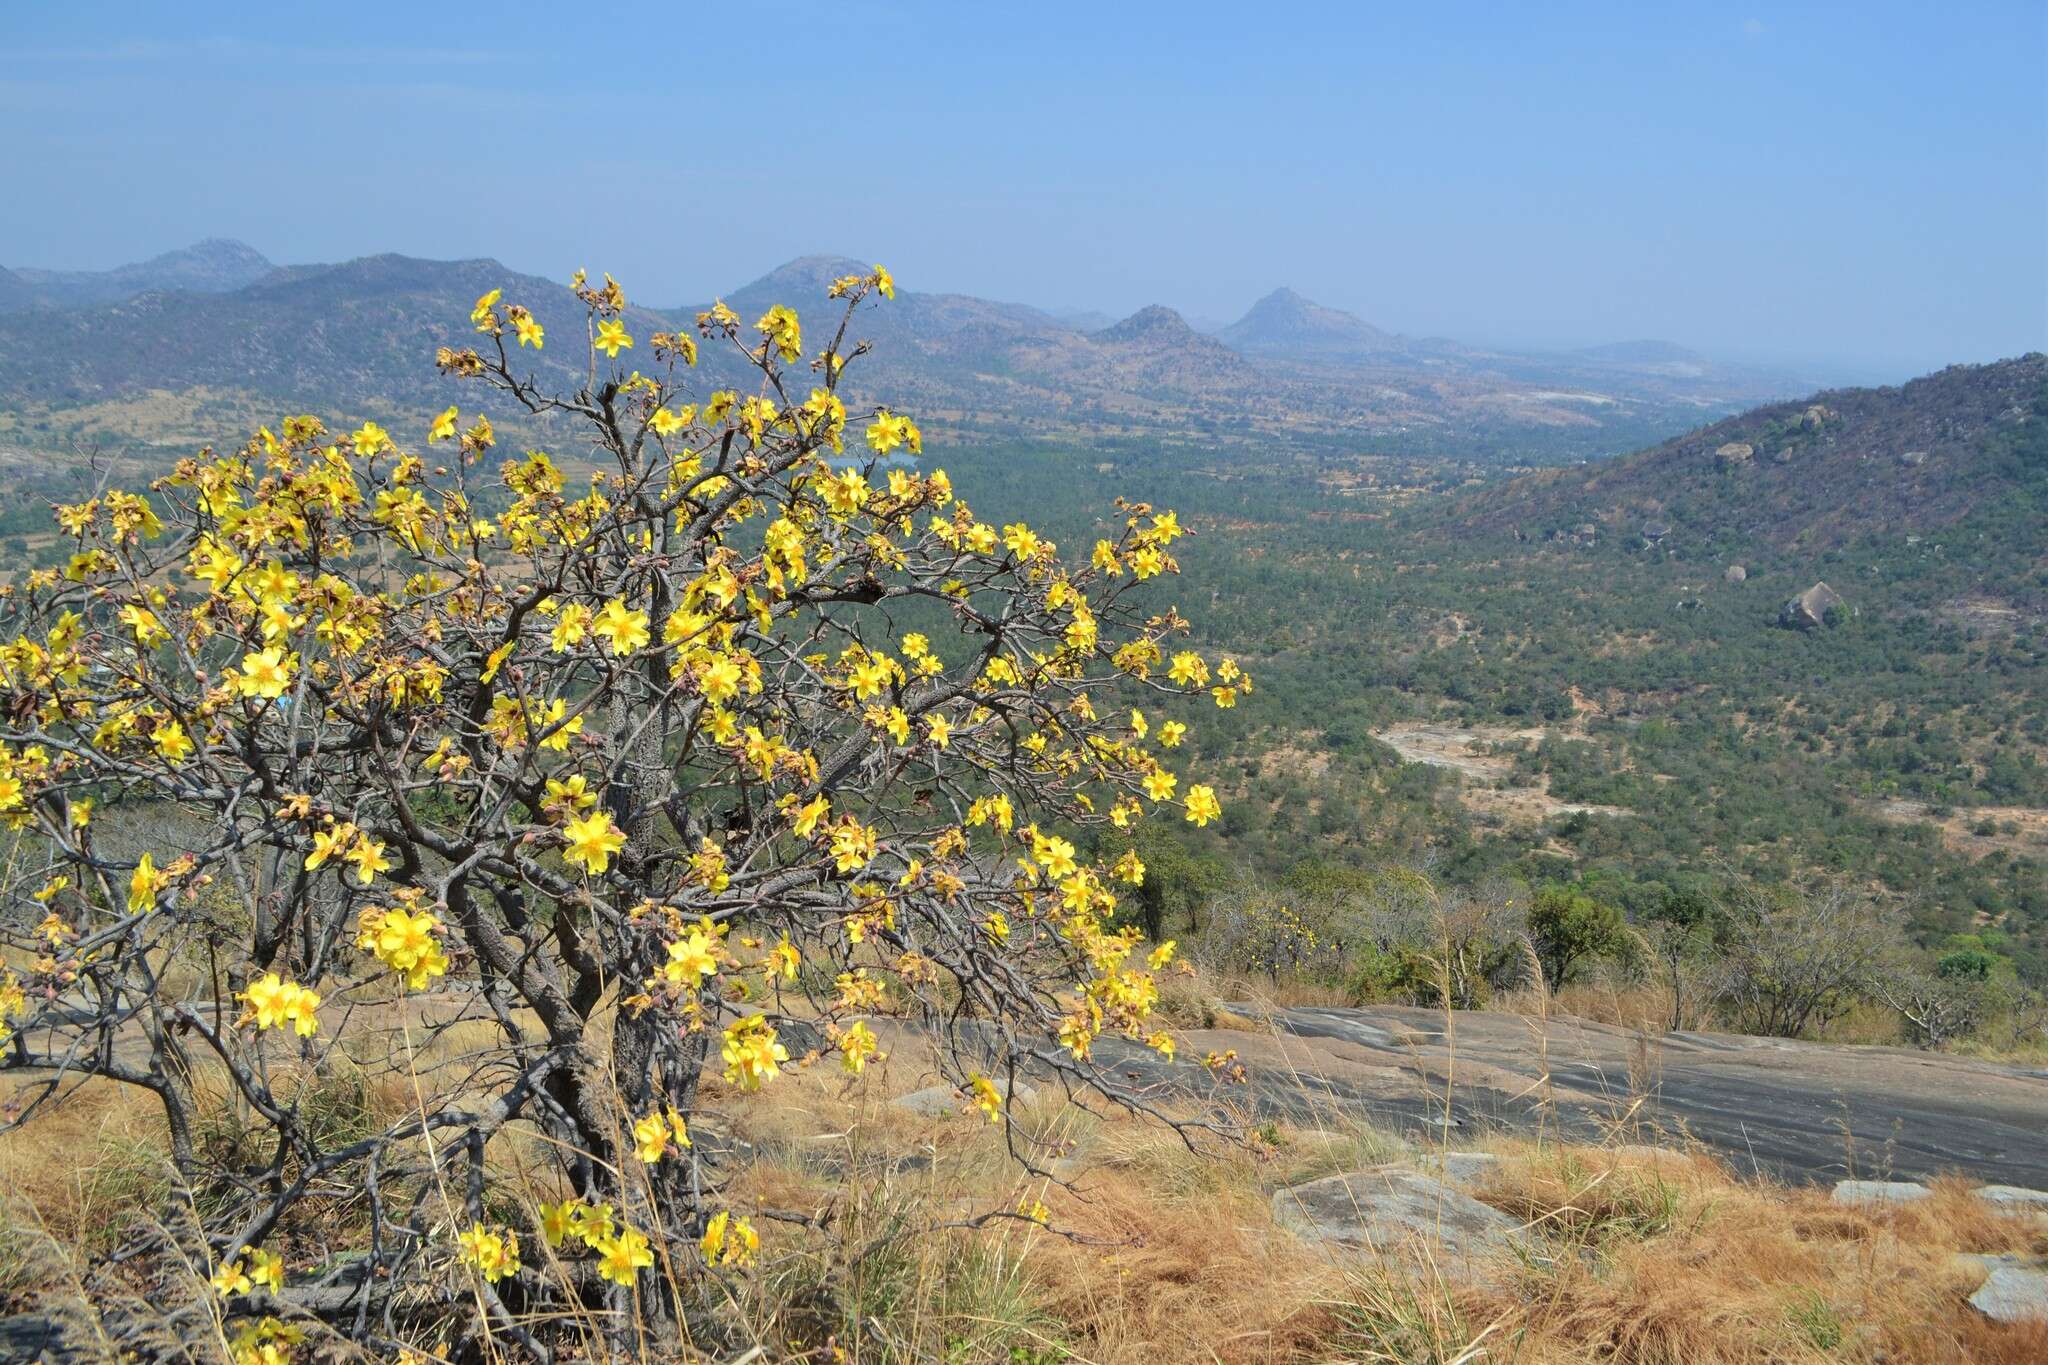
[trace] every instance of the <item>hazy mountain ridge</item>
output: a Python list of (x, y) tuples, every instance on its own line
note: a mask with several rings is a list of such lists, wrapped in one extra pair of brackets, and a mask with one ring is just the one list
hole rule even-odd
[[(1695, 419), (1789, 390), (1745, 380), (1630, 371), (1595, 359), (1494, 353), (1439, 340), (1401, 338), (1286, 289), (1266, 297), (1220, 339), (1194, 329), (1177, 311), (1155, 304), (1111, 325), (1087, 330), (1029, 305), (901, 288), (893, 301), (871, 300), (855, 316), (844, 350), (864, 338), (873, 348), (848, 375), (849, 397), (918, 411), (941, 426), (1034, 433), (1178, 433), (1225, 441), (1270, 440), (1427, 450), (1538, 462), (1635, 446)], [(238, 243), (211, 242), (95, 276), (0, 276), (0, 404), (59, 409), (203, 387), (346, 411), (448, 401), (450, 388), (432, 369), (433, 348), (472, 337), (465, 319), (476, 296), (495, 286), (534, 309), (552, 338), (547, 351), (518, 353), (536, 372), (573, 387), (581, 375), (584, 310), (565, 285), (515, 273), (494, 260), (436, 261), (386, 254), (334, 264), (275, 267)], [(798, 307), (813, 354), (838, 324), (839, 304), (826, 298), (831, 279), (872, 269), (866, 261), (826, 255), (798, 258), (724, 296), (748, 325), (774, 302)], [(701, 306), (633, 309), (628, 328), (637, 336), (693, 325)], [(706, 385), (751, 383), (745, 364), (727, 345), (707, 346), (701, 379)], [(119, 290), (152, 280), (157, 286), (111, 301), (48, 309), (48, 290)]]
[(215, 238), (105, 271), (64, 271), (16, 267), (9, 274), (22, 287), (18, 292), (9, 281), (0, 281), (0, 312), (31, 308), (70, 308), (120, 302), (150, 291), (187, 291), (197, 293), (225, 293), (251, 285), (270, 275), (277, 267), (244, 242)]

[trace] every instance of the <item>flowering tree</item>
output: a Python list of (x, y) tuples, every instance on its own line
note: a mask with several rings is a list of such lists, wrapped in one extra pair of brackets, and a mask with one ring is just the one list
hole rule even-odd
[[(576, 477), (544, 452), (497, 460), (491, 423), (450, 406), (425, 434), (451, 456), (437, 466), (371, 422), (344, 437), (296, 416), (232, 453), (185, 459), (147, 495), (110, 491), (56, 513), (77, 554), (5, 591), (9, 641), (0, 651), (0, 818), (13, 830), (1, 931), (14, 952), (0, 1001), (20, 1123), (80, 1075), (153, 1091), (220, 1292), (234, 1304), (259, 1289), (368, 1338), (395, 1336), (405, 1284), (456, 1283), (537, 1354), (521, 1311), (566, 1302), (661, 1318), (665, 1285), (750, 1257), (759, 1239), (744, 1212), (721, 1207), (688, 1131), (706, 1069), (750, 1090), (813, 1062), (859, 1072), (879, 1048), (871, 1016), (907, 1012), (944, 1024), (943, 1066), (990, 1121), (1007, 1121), (1007, 1080), (1022, 1068), (1116, 1094), (1090, 1058), (1105, 1033), (1173, 1049), (1149, 1019), (1155, 971), (1172, 953), (1109, 926), (1118, 887), (1142, 882), (1138, 857), (1090, 866), (1061, 832), (1169, 806), (1199, 825), (1219, 814), (1215, 793), (1167, 766), (1185, 727), (1147, 721), (1143, 694), (1209, 692), (1226, 706), (1251, 684), (1234, 664), (1173, 646), (1181, 618), (1141, 604), (1144, 581), (1175, 570), (1173, 513), (1119, 502), (1108, 536), (1071, 563), (1027, 524), (978, 521), (941, 471), (921, 472), (919, 428), (885, 408), (854, 422), (839, 394), (860, 309), (894, 295), (881, 268), (833, 284), (842, 305), (829, 343), (808, 354), (798, 314), (778, 305), (750, 325), (717, 304), (687, 333), (631, 337), (620, 287), (574, 281), (588, 314), (588, 375), (574, 394), (547, 393), (521, 372), (524, 349), (550, 344), (531, 312), (491, 292), (475, 304), (476, 346), (439, 352), (440, 370), (583, 432), (588, 473)], [(414, 1075), (405, 1117), (369, 1134), (329, 1135), (301, 1109), (302, 1079), (342, 1056), (357, 1018), (410, 1031), (454, 1012), (489, 1021), (462, 1066)], [(558, 1197), (532, 1210), (495, 1197), (486, 1153), (510, 1129), (542, 1135)], [(360, 1244), (316, 1267), (291, 1263), (293, 1220), (344, 1188), (368, 1202)], [(692, 387), (700, 337), (754, 376), (746, 392)], [(260, 1141), (205, 1142), (201, 1120), (223, 1090)], [(277, 1345), (285, 1327), (253, 1326), (244, 1345)]]

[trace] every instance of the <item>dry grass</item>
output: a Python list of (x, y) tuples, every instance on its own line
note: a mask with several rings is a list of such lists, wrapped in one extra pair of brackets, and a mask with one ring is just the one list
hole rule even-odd
[[(710, 1081), (697, 1123), (702, 1139), (748, 1144), (722, 1201), (754, 1210), (766, 1244), (758, 1270), (718, 1286), (696, 1285), (702, 1330), (689, 1344), (647, 1344), (646, 1359), (732, 1359), (758, 1343), (771, 1359), (821, 1359), (830, 1346), (876, 1365), (1352, 1361), (1753, 1365), (1760, 1362), (2048, 1361), (2048, 1327), (1997, 1327), (1964, 1305), (1979, 1276), (1956, 1253), (2048, 1254), (2042, 1226), (1992, 1212), (1958, 1182), (1939, 1183), (1933, 1199), (1883, 1212), (1835, 1207), (1823, 1193), (1744, 1181), (1707, 1155), (1498, 1141), (1499, 1165), (1477, 1195), (1528, 1224), (1545, 1249), (1488, 1284), (1463, 1284), (1330, 1256), (1275, 1226), (1270, 1196), (1286, 1185), (1401, 1157), (1401, 1145), (1358, 1124), (1251, 1123), (1249, 1142), (1188, 1145), (1170, 1129), (1042, 1093), (1020, 1105), (1022, 1142), (1072, 1184), (1022, 1175), (993, 1128), (965, 1112), (921, 1117), (889, 1101), (933, 1080), (928, 1054), (899, 1034), (890, 1057), (856, 1080), (822, 1069), (792, 1075), (756, 1095)], [(85, 1087), (0, 1149), (8, 1222), (0, 1241), (0, 1287), (17, 1301), (70, 1290), (128, 1217), (171, 1203), (148, 1106), (110, 1088)], [(492, 1151), (509, 1214), (558, 1195), (537, 1143), (515, 1134)], [(407, 1096), (383, 1081), (340, 1092), (336, 1123), (402, 1112)], [(423, 1066), (450, 1067), (480, 1039), (466, 1023), (440, 1035)], [(593, 1353), (602, 1336), (580, 1319), (555, 1327)], [(1022, 1201), (1044, 1200), (1050, 1227), (1005, 1215)], [(347, 1209), (338, 1207), (324, 1231), (342, 1238)], [(430, 1324), (416, 1344), (433, 1347), (446, 1324)]]

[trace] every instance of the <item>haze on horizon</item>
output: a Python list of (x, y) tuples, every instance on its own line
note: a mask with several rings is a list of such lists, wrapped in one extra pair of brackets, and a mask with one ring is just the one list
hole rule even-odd
[(1246, 12), (1198, 6), (1044, 7), (1013, 17), (980, 6), (789, 3), (772, 12), (628, 5), (608, 28), (556, 6), (475, 16), (371, 0), (344, 12), (134, 3), (0, 14), (0, 133), (9, 147), (10, 193), (0, 205), (0, 265), (101, 269), (210, 236), (239, 237), (280, 262), (336, 260), (388, 250), (429, 257), (491, 256), (536, 275), (608, 269), (650, 304), (698, 303), (808, 252), (873, 254), (907, 285), (1121, 315), (1153, 301), (1223, 322), (1281, 283), (1394, 331), (1502, 344), (1572, 346), (1656, 336), (1726, 359), (1795, 362), (1879, 379), (2048, 347), (2048, 11), (2028, 2), (1957, 6), (1546, 7)]

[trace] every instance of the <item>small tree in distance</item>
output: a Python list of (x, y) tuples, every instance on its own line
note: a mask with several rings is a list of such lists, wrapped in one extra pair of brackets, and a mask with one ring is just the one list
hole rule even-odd
[[(1092, 1049), (1106, 1033), (1173, 1049), (1150, 1019), (1156, 971), (1174, 951), (1109, 926), (1118, 895), (1145, 877), (1137, 854), (1087, 863), (1061, 830), (1133, 823), (1158, 806), (1200, 826), (1220, 814), (1215, 792), (1169, 767), (1185, 726), (1146, 716), (1144, 694), (1210, 694), (1227, 707), (1251, 684), (1235, 663), (1174, 645), (1186, 624), (1143, 586), (1174, 570), (1175, 515), (1119, 501), (1106, 535), (1070, 561), (1029, 525), (978, 520), (941, 471), (921, 472), (919, 428), (886, 408), (855, 418), (840, 395), (859, 309), (894, 294), (882, 268), (831, 285), (844, 307), (821, 349), (782, 305), (749, 324), (719, 303), (687, 334), (630, 335), (622, 290), (574, 281), (587, 310), (587, 379), (575, 393), (549, 393), (521, 372), (525, 348), (564, 344), (495, 290), (475, 304), (476, 346), (440, 351), (441, 370), (583, 432), (592, 469), (581, 490), (547, 453), (505, 459), (491, 478), (492, 424), (450, 406), (424, 433), (439, 466), (371, 422), (343, 437), (298, 416), (233, 452), (184, 460), (146, 496), (113, 490), (57, 512), (73, 557), (6, 592), (10, 642), (0, 652), (0, 816), (12, 831), (3, 931), (23, 971), (5, 978), (6, 1066), (35, 1078), (13, 1114), (22, 1123), (79, 1075), (145, 1088), (161, 1103), (172, 1159), (201, 1219), (199, 1251), (231, 1303), (258, 1287), (369, 1340), (396, 1341), (409, 1286), (459, 1284), (507, 1336), (543, 1353), (523, 1323), (563, 1303), (610, 1310), (612, 1324), (675, 1318), (674, 1286), (750, 1257), (758, 1240), (744, 1210), (726, 1209), (688, 1134), (706, 1066), (748, 1090), (813, 1060), (859, 1073), (880, 1046), (870, 1017), (894, 1009), (942, 1026), (941, 1064), (974, 1110), (1005, 1123), (1009, 1080), (1025, 1068), (1137, 1104), (1098, 1070)], [(487, 1032), (455, 1068), (414, 1075), (410, 1113), (370, 1133), (329, 1134), (298, 1104), (308, 1076), (342, 1063), (357, 1018), (423, 1044), (453, 996)], [(515, 1126), (544, 1136), (555, 1197), (526, 1211), (493, 1188), (492, 1143)], [(357, 1244), (313, 1267), (292, 1260), (293, 1238), (338, 1190), (367, 1199)], [(699, 342), (728, 349), (755, 376), (749, 391), (691, 387)], [(223, 1087), (256, 1141), (202, 1141), (209, 1095)], [(1043, 1156), (1013, 1129), (1012, 1150), (1034, 1171)]]

